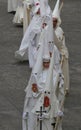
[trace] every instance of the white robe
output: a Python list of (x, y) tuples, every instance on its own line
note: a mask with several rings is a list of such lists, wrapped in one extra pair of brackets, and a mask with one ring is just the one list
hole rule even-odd
[[(35, 15), (32, 19), (30, 24), (25, 33), (21, 43), (20, 47), (18, 51), (16, 51), (15, 56), (17, 58), (21, 60), (25, 60), (29, 59), (30, 61), (31, 57), (28, 53), (28, 48), (33, 41), (33, 40), (35, 36), (36, 35), (41, 32), (41, 28), (42, 20), (40, 16), (39, 15)], [(29, 57), (29, 58), (26, 57), (30, 56)], [(29, 66), (32, 67), (32, 65)]]
[[(36, 114), (36, 111), (40, 110), (40, 106), (44, 105), (43, 104), (43, 99), (41, 103), (42, 96), (45, 90), (45, 88), (46, 78), (48, 74), (48, 70), (43, 70), (39, 76), (38, 75), (37, 83), (38, 89), (38, 93), (34, 94), (31, 88), (31, 78), (30, 80), (28, 88), (27, 86), (25, 101), (24, 105), (23, 118), (23, 130), (36, 130), (37, 128), (40, 129), (39, 124), (40, 124), (38, 120), (37, 119), (37, 115), (39, 114)], [(52, 127), (51, 123), (54, 123), (54, 118), (50, 118), (49, 113), (48, 111), (46, 115), (46, 113), (43, 113), (43, 117), (42, 126), (43, 129), (46, 130), (48, 129), (53, 130), (53, 125)], [(56, 103), (52, 105), (54, 105), (54, 108), (53, 117), (56, 117), (60, 111), (59, 106), (59, 102), (57, 98), (56, 97), (56, 101), (53, 102)], [(54, 76), (53, 74), (54, 80), (53, 78), (54, 85), (59, 83), (56, 83), (57, 79), (57, 75), (55, 70), (54, 72)], [(58, 130), (61, 130), (62, 129), (60, 125), (58, 128)]]
[[(52, 130), (53, 128), (54, 127), (50, 124), (55, 122), (54, 117), (57, 117), (60, 111), (60, 107), (59, 100), (55, 94), (54, 95), (53, 91), (52, 89), (52, 98), (50, 98), (51, 100), (52, 105), (51, 103), (53, 109), (52, 111), (50, 107), (49, 107), (45, 109), (47, 112), (48, 113), (43, 113), (43, 118), (44, 116), (43, 122), (45, 123), (46, 127), (47, 128), (43, 127), (43, 129), (47, 130), (45, 129), (49, 129)], [(36, 112), (34, 111), (39, 111), (40, 110), (40, 106), (43, 106), (43, 94), (45, 90), (46, 85), (45, 87), (46, 79), (46, 78), (48, 74), (48, 70), (44, 70), (39, 76), (38, 84), (40, 92), (41, 91), (42, 91), (42, 95), (41, 96), (38, 100), (35, 106), (32, 111), (34, 113)], [(53, 85), (54, 88), (53, 89), (57, 89), (58, 81), (59, 81), (59, 77), (58, 73), (54, 70), (53, 77), (53, 83), (54, 87)], [(59, 122), (57, 130), (62, 130), (62, 124), (61, 126), (62, 122)], [(59, 89), (58, 92), (59, 93), (60, 93)]]
[(18, 0), (8, 0), (8, 12), (16, 11), (18, 4)]
[[(15, 54), (16, 58), (20, 58), (20, 60), (27, 60), (27, 56), (28, 56), (29, 62), (30, 68), (33, 68), (35, 62), (34, 60), (34, 64), (32, 59), (33, 57), (32, 52), (33, 52), (32, 48), (33, 49), (32, 43), (33, 44), (35, 36), (37, 35), (37, 36), (41, 33), (42, 25), (44, 19), (39, 15), (37, 15), (35, 14), (32, 19), (30, 24), (25, 33), (20, 46), (19, 50), (18, 51), (17, 50)], [(27, 54), (28, 52), (28, 55)]]
[(30, 22), (30, 9), (27, 8), (27, 5), (25, 1), (24, 4), (24, 11), (23, 24), (23, 34), (25, 34), (25, 32)]
[(64, 88), (66, 92), (67, 88), (69, 91), (69, 68), (68, 59), (69, 55), (68, 54), (68, 50), (65, 44), (65, 38), (63, 30), (62, 31), (61, 27), (57, 27), (55, 30), (55, 35), (56, 39), (55, 37), (55, 43), (57, 47), (60, 52), (62, 57), (61, 60), (61, 64), (62, 70), (64, 77)]
[[(24, 8), (24, 12), (23, 23), (23, 34), (25, 34), (26, 30), (28, 27), (33, 16), (33, 10), (34, 6), (32, 5), (34, 5), (34, 1), (32, 0), (27, 0), (29, 1), (25, 0), (24, 0), (23, 5), (24, 3), (24, 7), (22, 8)], [(30, 5), (31, 7), (32, 8), (29, 7)]]
[(22, 0), (18, 0), (18, 4), (15, 15), (13, 19), (13, 23), (19, 25), (23, 24), (23, 1)]

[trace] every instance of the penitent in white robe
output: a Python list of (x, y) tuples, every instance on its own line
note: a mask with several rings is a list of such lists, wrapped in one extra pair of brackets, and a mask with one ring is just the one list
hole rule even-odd
[[(33, 16), (34, 4), (34, 0), (24, 0), (23, 5), (24, 11), (23, 24), (23, 34), (25, 34), (26, 30), (28, 27)], [(30, 7), (31, 5), (31, 9)]]
[[(41, 28), (42, 20), (40, 16), (39, 15), (35, 15), (32, 19), (30, 24), (27, 29), (23, 37), (20, 47), (18, 51), (16, 51), (15, 56), (16, 58), (20, 60), (24, 60), (31, 59), (31, 58), (28, 51), (29, 45), (32, 43), (35, 36), (36, 35), (41, 32)], [(32, 65), (29, 66), (32, 67)]]
[[(35, 37), (39, 37), (40, 34), (42, 30), (42, 24), (45, 19), (39, 15), (35, 14), (32, 19), (30, 24), (25, 33), (21, 43), (20, 47), (18, 51), (17, 50), (15, 54), (16, 58), (17, 58), (21, 60), (27, 60), (27, 56), (28, 56), (30, 67), (32, 68), (34, 64), (32, 59), (33, 57), (32, 52), (33, 52), (32, 48), (33, 50), (33, 45)], [(49, 21), (50, 17), (50, 15), (46, 17), (46, 22)]]
[(18, 0), (18, 4), (15, 15), (13, 19), (13, 23), (19, 25), (23, 24), (23, 1), (22, 0)]
[[(57, 97), (54, 92), (57, 88), (58, 83), (59, 79), (59, 76), (58, 74), (54, 69), (53, 74), (53, 88), (51, 96), (52, 94), (52, 99), (49, 95), (50, 99), (51, 104), (52, 102), (51, 106), (52, 104), (52, 109), (51, 111), (51, 107), (49, 107), (43, 110), (45, 110), (48, 112), (44, 113), (43, 114), (43, 127), (42, 128), (46, 130), (48, 129), (53, 130), (53, 126), (51, 124), (55, 122), (54, 117), (57, 117), (60, 111), (60, 106), (59, 101)], [(40, 110), (40, 106), (44, 107), (43, 106), (43, 93), (45, 92), (46, 88), (45, 89), (46, 85), (45, 87), (46, 81), (46, 79), (48, 74), (48, 70), (43, 70), (39, 76), (38, 82), (37, 82), (40, 92), (42, 92), (41, 97), (40, 96), (35, 106), (32, 111), (32, 112), (36, 114), (37, 113), (35, 112)], [(61, 130), (62, 128), (61, 123), (59, 123), (57, 130)]]
[[(42, 95), (44, 93), (45, 89), (46, 78), (48, 74), (48, 69), (45, 70), (44, 69), (38, 77), (37, 80), (38, 91), (37, 93), (33, 93), (32, 89), (31, 88), (31, 80), (29, 84), (29, 85), (26, 90), (26, 94), (24, 106), (23, 117), (23, 130), (35, 130), (40, 129), (39, 120), (37, 120), (37, 115), (39, 115), (35, 113), (37, 112), (35, 111), (40, 110), (40, 106), (44, 105), (43, 104), (43, 99), (42, 101), (42, 103), (40, 99), (42, 99)], [(47, 114), (43, 113), (42, 128), (45, 130), (49, 129), (52, 130), (53, 130), (53, 125), (52, 127), (51, 123), (54, 123), (54, 118), (50, 118), (49, 113), (48, 111)], [(56, 99), (55, 103), (54, 105), (53, 103), (54, 107), (53, 117), (56, 117), (58, 114), (60, 110), (59, 107), (59, 102), (57, 98)], [(55, 71), (53, 77), (54, 86), (55, 84), (59, 84), (55, 82), (57, 82), (57, 74)], [(61, 130), (61, 128), (62, 130), (61, 125), (57, 128), (60, 128), (57, 130)]]
[(61, 66), (64, 77), (64, 88), (65, 92), (67, 90), (69, 90), (69, 70), (68, 57), (69, 57), (68, 54), (68, 50), (65, 44), (65, 38), (63, 30), (62, 31), (61, 27), (57, 27), (55, 30), (55, 37), (56, 35), (55, 43), (57, 47), (60, 52), (62, 57), (61, 60)]
[(18, 0), (8, 0), (8, 12), (16, 11), (18, 4)]

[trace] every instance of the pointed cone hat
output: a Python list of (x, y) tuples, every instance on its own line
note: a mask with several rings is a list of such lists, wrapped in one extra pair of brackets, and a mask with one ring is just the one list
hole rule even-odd
[[(53, 71), (54, 73), (53, 69), (54, 71), (54, 50), (53, 48), (52, 58), (51, 59), (50, 66), (48, 71), (47, 80), (46, 78), (45, 92), (44, 97), (45, 95), (49, 97), (50, 101), (51, 108), (50, 111), (50, 118), (52, 118), (57, 115), (57, 114), (59, 110), (59, 104), (58, 100), (56, 96), (56, 86), (58, 85), (54, 84), (54, 79), (53, 81), (54, 75)], [(58, 77), (57, 75), (56, 81), (57, 83)]]
[(57, 0), (56, 4), (53, 11), (52, 16), (53, 18), (57, 18), (58, 22), (57, 25), (59, 26), (61, 24), (60, 11), (60, 0)]
[(54, 40), (53, 28), (53, 24), (52, 15), (51, 15), (48, 25), (48, 42), (53, 42)]
[(45, 4), (44, 5), (44, 0), (40, 0), (40, 13), (42, 17), (46, 15)]
[(38, 13), (37, 12), (40, 8), (40, 4), (39, 0), (35, 0), (35, 6), (34, 13)]
[(50, 92), (51, 92), (52, 87), (51, 89), (52, 85), (53, 87), (53, 74), (54, 62), (54, 52), (53, 50), (52, 58), (51, 59), (49, 68), (48, 73), (46, 80), (45, 91)]
[(54, 39), (54, 31), (53, 24), (52, 15), (51, 15), (48, 25), (48, 38), (49, 48), (49, 52), (52, 52), (53, 51)]
[(46, 26), (45, 29), (45, 35), (44, 40), (44, 44), (43, 57), (43, 61), (49, 61), (50, 59), (49, 49), (48, 40), (48, 26)]

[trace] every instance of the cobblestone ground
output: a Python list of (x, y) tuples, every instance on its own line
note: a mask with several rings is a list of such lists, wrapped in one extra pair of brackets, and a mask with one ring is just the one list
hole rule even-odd
[[(21, 27), (16, 27), (12, 24), (13, 14), (11, 14), (7, 13), (7, 1), (5, 0), (0, 0), (0, 130), (22, 130), (22, 125), (21, 127), (22, 121), (22, 116), (24, 97), (25, 95), (24, 90), (27, 84), (30, 74), (31, 71), (28, 66), (28, 62), (17, 62), (14, 57), (14, 53), (19, 47), (22, 38), (23, 32), (21, 31), (23, 31)], [(62, 11), (62, 27), (65, 33), (66, 37), (66, 43), (69, 50), (70, 58), (69, 63), (70, 61), (70, 86), (71, 86), (69, 95), (66, 99), (65, 104), (65, 110), (63, 124), (63, 130), (81, 130), (81, 0), (64, 0), (64, 7)], [(52, 7), (53, 9), (53, 0), (49, 0)]]

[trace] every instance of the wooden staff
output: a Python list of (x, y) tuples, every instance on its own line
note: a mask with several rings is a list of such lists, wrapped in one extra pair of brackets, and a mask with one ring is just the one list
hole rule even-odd
[(39, 113), (39, 117), (40, 125), (40, 130), (42, 130), (42, 116), (43, 112), (47, 112), (42, 110), (42, 105), (40, 108), (40, 111), (36, 111), (36, 113)]
[(63, 0), (61, 0), (61, 3), (59, 8), (60, 12), (64, 4)]
[(30, 14), (31, 8), (28, 9), (27, 7), (27, 14), (28, 24), (29, 26), (30, 20)]
[[(61, 120), (59, 114), (56, 119), (56, 122), (54, 130), (58, 130), (58, 126), (60, 121)], [(61, 107), (60, 109), (61, 111), (64, 106), (65, 98), (66, 97), (64, 93), (64, 99), (62, 103), (61, 102)]]

